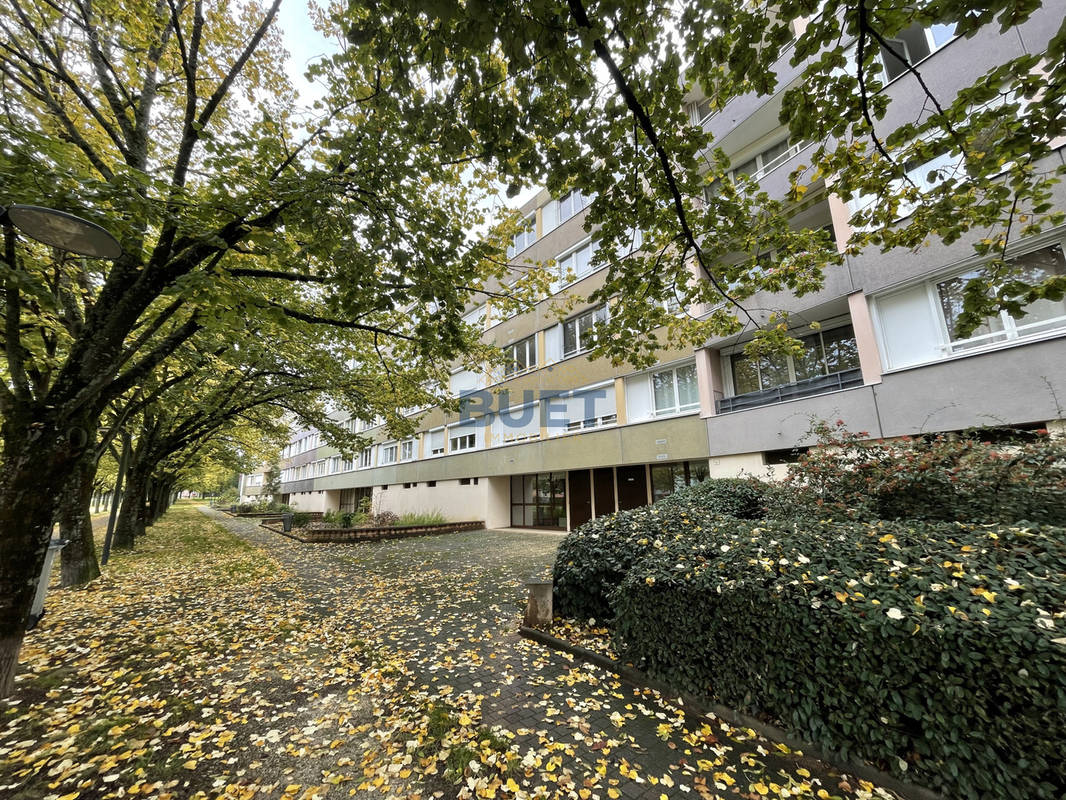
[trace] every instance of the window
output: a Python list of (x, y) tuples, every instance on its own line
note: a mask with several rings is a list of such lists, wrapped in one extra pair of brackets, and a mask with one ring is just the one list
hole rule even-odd
[(884, 80), (889, 81), (893, 80), (906, 72), (908, 65), (915, 65), (951, 41), (955, 35), (955, 23), (933, 25), (929, 29), (917, 24), (897, 33), (894, 37), (886, 39), (880, 50), (880, 55), (884, 70)]
[(398, 445), (394, 444), (382, 445), (380, 454), (379, 465), (385, 465), (392, 464), (397, 461), (398, 451)]
[(413, 482), (407, 482), (403, 483), (403, 488), (408, 489), (410, 488), (417, 487), (417, 483)]
[(414, 449), (414, 441), (412, 440), (401, 443), (400, 448), (400, 459), (404, 461), (411, 460), (413, 457)]
[(459, 485), (461, 485), (466, 486), (471, 484), (471, 478), (460, 478), (459, 481)]
[(389, 489), (389, 485), (385, 484), (387, 485), (381, 485), (381, 490), (384, 491)]
[(507, 254), (508, 259), (512, 258), (516, 255), (524, 250), (536, 241), (535, 218), (535, 213), (526, 218), (523, 225), (523, 229), (514, 235), (511, 245), (508, 247)]
[(598, 242), (592, 241), (562, 256), (557, 259), (557, 266), (560, 285), (565, 284), (588, 274), (592, 271), (592, 259), (597, 247)]
[(463, 450), (474, 449), (476, 446), (476, 433), (467, 433), (450, 438), (450, 451), (454, 452)]
[(819, 332), (799, 339), (804, 351), (796, 356), (778, 354), (752, 358), (741, 352), (729, 357), (734, 395), (742, 395), (794, 384), (859, 368), (857, 346), (852, 326), (849, 324)]
[(590, 310), (568, 320), (563, 323), (563, 356), (568, 357), (587, 350), (594, 346), (596, 340), (595, 331), (596, 325), (605, 323), (607, 319), (607, 311), (604, 306)]
[(430, 454), (435, 455), (444, 454), (445, 438), (445, 433), (443, 428), (435, 431), (430, 432)]
[(373, 448), (369, 447), (363, 450), (360, 454), (359, 461), (359, 468), (365, 468), (370, 467), (372, 463), (372, 456)]
[(521, 527), (545, 527), (565, 529), (567, 520), (566, 501), (566, 474), (561, 472), (515, 476), (511, 476), (511, 525)]
[(559, 199), (559, 221), (560, 223), (570, 218), (578, 213), (587, 206), (591, 198), (586, 198), (579, 189), (574, 189)]
[[(963, 310), (964, 290), (969, 280), (980, 275), (981, 270), (975, 270), (936, 283), (936, 295), (949, 343), (950, 352), (955, 353), (992, 344), (1035, 335), (1066, 326), (1066, 300), (1039, 300), (1024, 307), (1024, 314), (1016, 318), (1006, 311), (989, 317), (966, 338), (962, 338), (957, 329), (957, 322)], [(1066, 262), (1062, 245), (1057, 244), (1011, 259), (1010, 263), (1018, 279), (1027, 284), (1040, 283), (1055, 275), (1066, 275)]]
[(695, 124), (699, 125), (711, 114), (712, 108), (712, 101), (708, 97), (700, 101), (690, 103), (688, 108), (691, 121)]
[(652, 377), (654, 406), (656, 416), (696, 410), (699, 406), (699, 398), (695, 363), (654, 373)]
[(657, 501), (681, 489), (704, 481), (708, 476), (708, 466), (706, 462), (696, 461), (687, 461), (668, 464), (654, 464), (650, 466), (653, 502)]
[(504, 376), (518, 375), (536, 367), (537, 361), (535, 335), (513, 344), (507, 345), (503, 349), (507, 362), (504, 367)]
[(436, 486), (436, 480), (426, 481), (426, 486), (432, 488)]
[(763, 150), (745, 161), (738, 164), (732, 169), (731, 174), (734, 179), (741, 174), (749, 176), (753, 180), (758, 180), (787, 161), (807, 146), (808, 142), (800, 141), (792, 143), (789, 139), (785, 138)]

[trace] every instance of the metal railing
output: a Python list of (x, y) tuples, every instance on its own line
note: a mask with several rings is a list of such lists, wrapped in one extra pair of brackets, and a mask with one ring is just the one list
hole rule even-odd
[(826, 393), (863, 385), (861, 370), (856, 368), (754, 392), (723, 398), (716, 401), (717, 414), (743, 410)]

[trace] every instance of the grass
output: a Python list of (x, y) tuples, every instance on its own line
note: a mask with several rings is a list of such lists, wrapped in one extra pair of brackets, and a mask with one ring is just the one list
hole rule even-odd
[(406, 527), (443, 524), (449, 521), (441, 511), (435, 509), (424, 512), (409, 512), (400, 516), (398, 521), (395, 527)]

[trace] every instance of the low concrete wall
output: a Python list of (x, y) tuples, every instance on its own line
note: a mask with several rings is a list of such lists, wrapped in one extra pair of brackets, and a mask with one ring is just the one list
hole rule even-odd
[(283, 531), (280, 522), (264, 522), (261, 526), (304, 543), (344, 543), (404, 538), (451, 533), (462, 531), (485, 529), (484, 521), (467, 521), (434, 525), (426, 525), (402, 527), (314, 529), (300, 528), (287, 532)]

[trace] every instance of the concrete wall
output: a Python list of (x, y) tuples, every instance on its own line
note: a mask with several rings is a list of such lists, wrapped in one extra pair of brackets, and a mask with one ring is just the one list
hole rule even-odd
[(457, 480), (439, 481), (432, 488), (420, 482), (417, 487), (404, 488), (402, 484), (390, 484), (388, 490), (383, 490), (380, 485), (374, 488), (373, 507), (376, 512), (390, 511), (399, 515), (406, 513), (423, 513), (439, 511), (450, 521), (485, 520), (489, 488), (487, 480), (480, 480), (477, 485), (460, 485)]
[(294, 509), (300, 511), (321, 512), (328, 511), (326, 491), (315, 491), (296, 493), (291, 493), (287, 504)]

